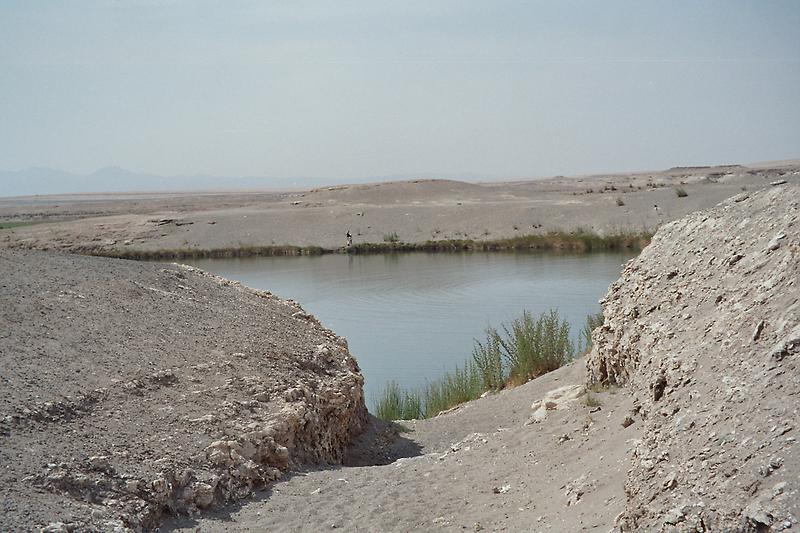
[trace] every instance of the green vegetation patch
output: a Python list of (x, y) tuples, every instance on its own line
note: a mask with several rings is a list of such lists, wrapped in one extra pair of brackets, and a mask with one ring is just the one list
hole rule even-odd
[(364, 254), (413, 252), (516, 251), (560, 251), (578, 253), (601, 251), (640, 250), (649, 244), (652, 233), (620, 233), (602, 236), (587, 230), (579, 229), (572, 232), (552, 232), (544, 234), (524, 235), (506, 239), (490, 240), (456, 239), (428, 241), (419, 243), (401, 242), (396, 232), (384, 235), (384, 243), (359, 243), (349, 247), (327, 248), (316, 246), (271, 245), (267, 246), (244, 245), (210, 249), (188, 247), (184, 248), (151, 250), (92, 247), (75, 251), (89, 255), (141, 260), (162, 260), (274, 256), (319, 255), (333, 253)]
[(27, 226), (33, 225), (39, 223), (35, 221), (0, 221), (0, 230), (11, 229)]
[[(508, 325), (502, 325), (500, 329), (487, 328), (485, 341), (476, 340), (472, 356), (462, 367), (458, 367), (420, 389), (405, 390), (395, 382), (390, 382), (377, 400), (376, 417), (386, 420), (394, 420), (432, 417), (456, 406), (479, 397), (488, 391), (498, 391), (504, 388), (521, 384), (567, 364), (575, 357), (575, 349), (570, 339), (570, 325), (561, 318), (556, 310), (552, 310), (535, 318), (527, 311)], [(602, 323), (602, 314), (588, 316), (580, 335), (591, 338), (591, 330)]]
[(640, 250), (649, 244), (653, 234), (647, 233), (620, 233), (608, 235), (602, 235), (586, 230), (580, 229), (572, 232), (553, 232), (518, 236), (505, 239), (489, 240), (458, 239), (432, 240), (420, 243), (395, 242), (384, 238), (384, 243), (358, 243), (345, 250), (348, 253), (381, 253), (422, 251), (426, 252), (499, 251), (531, 251), (535, 250), (546, 251), (587, 252), (633, 250)]
[(421, 402), (419, 394), (415, 391), (403, 391), (397, 383), (393, 381), (387, 385), (378, 401), (377, 413), (377, 417), (384, 420), (407, 420), (421, 418)]
[(302, 247), (285, 245), (287, 246), (244, 246), (224, 248), (208, 249), (191, 248), (151, 250), (92, 248), (81, 250), (81, 252), (90, 255), (140, 260), (168, 260), (192, 258), (196, 259), (205, 258), (226, 258), (264, 256), (284, 256), (319, 255), (331, 252), (321, 247)]

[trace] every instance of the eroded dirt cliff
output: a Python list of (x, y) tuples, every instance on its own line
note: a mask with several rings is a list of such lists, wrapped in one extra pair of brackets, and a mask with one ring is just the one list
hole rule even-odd
[(51, 253), (1, 251), (0, 256), (0, 484), (0, 528), (4, 531), (44, 529), (51, 531), (106, 531), (145, 530), (156, 526), (165, 514), (190, 514), (241, 499), (279, 477), (288, 467), (312, 463), (340, 463), (346, 445), (366, 422), (362, 376), (343, 339), (323, 327), (295, 303), (184, 266), (123, 261)]
[(618, 522), (624, 531), (777, 531), (796, 527), (800, 512), (800, 465), (797, 438), (800, 427), (800, 286), (800, 186), (781, 186), (754, 193), (740, 194), (707, 211), (695, 213), (661, 228), (648, 248), (627, 266), (604, 300), (605, 324), (593, 333), (595, 347), (587, 362), (590, 382), (625, 384), (635, 397), (633, 419), (643, 419), (643, 437), (634, 449), (626, 484), (628, 503)]

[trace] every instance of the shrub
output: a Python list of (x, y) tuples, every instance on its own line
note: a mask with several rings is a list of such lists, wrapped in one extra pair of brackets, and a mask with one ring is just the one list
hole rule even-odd
[(397, 233), (395, 232), (391, 232), (393, 233), (385, 234), (383, 237), (384, 242), (394, 243), (399, 242), (399, 237)]
[(525, 382), (562, 366), (572, 359), (574, 349), (569, 337), (569, 324), (560, 318), (557, 311), (552, 310), (548, 313), (542, 313), (535, 322), (526, 310), (521, 317), (513, 321), (510, 328), (503, 326), (507, 338), (498, 340), (508, 365), (508, 381), (516, 384)]
[(439, 413), (465, 402), (478, 398), (487, 390), (499, 390), (510, 384), (520, 384), (563, 366), (574, 357), (574, 347), (569, 338), (569, 324), (560, 318), (557, 311), (551, 310), (534, 320), (529, 312), (525, 312), (508, 326), (502, 325), (503, 334), (491, 327), (487, 329), (485, 342), (476, 340), (471, 359), (462, 367), (457, 367), (437, 380), (428, 383), (422, 392), (403, 390), (395, 381), (388, 384), (377, 402), (376, 417), (386, 420), (396, 420), (435, 416)]
[(475, 340), (475, 345), (473, 349), (473, 361), (481, 377), (484, 390), (498, 390), (502, 389), (505, 383), (505, 378), (502, 361), (500, 337), (495, 329), (489, 328), (487, 331), (487, 337), (485, 345), (478, 340)]
[(487, 328), (485, 342), (475, 341), (472, 361), (481, 379), (484, 390), (498, 390), (510, 383), (520, 384), (562, 366), (573, 358), (574, 348), (569, 338), (569, 324), (560, 318), (557, 311), (552, 310), (547, 313), (542, 313), (535, 321), (527, 310), (509, 326), (503, 325), (503, 336), (494, 328)]
[(678, 187), (675, 189), (677, 197), (684, 197), (688, 196), (688, 193), (682, 187)]

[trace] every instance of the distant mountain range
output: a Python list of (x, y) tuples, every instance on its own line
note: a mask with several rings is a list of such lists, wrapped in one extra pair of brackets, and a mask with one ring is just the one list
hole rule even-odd
[(316, 187), (348, 183), (361, 183), (415, 179), (436, 177), (471, 181), (492, 180), (492, 176), (481, 176), (473, 174), (412, 176), (406, 175), (383, 176), (363, 178), (337, 179), (313, 177), (299, 178), (259, 177), (228, 177), (201, 175), (185, 176), (164, 176), (136, 172), (117, 167), (105, 167), (88, 174), (77, 174), (44, 167), (33, 167), (16, 171), (0, 171), (0, 197), (61, 194), (184, 191), (215, 191), (281, 189), (291, 189), (302, 190)]

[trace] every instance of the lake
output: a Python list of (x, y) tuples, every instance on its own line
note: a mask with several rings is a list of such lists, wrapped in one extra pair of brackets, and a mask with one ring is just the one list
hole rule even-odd
[(550, 253), (411, 253), (407, 254), (357, 255), (335, 254), (316, 256), (186, 260), (192, 265), (255, 288), (298, 301), (324, 325), (348, 340), (350, 352), (357, 360), (365, 377), (365, 395), (369, 408), (388, 381), (393, 380), (406, 387), (420, 386), (470, 359), (475, 338), (484, 340), (486, 327), (511, 321), (527, 309), (536, 315), (554, 308), (570, 323), (574, 341), (587, 315), (601, 310), (597, 300), (603, 297), (610, 283), (618, 278), (623, 264), (635, 255), (630, 253), (559, 254)]

